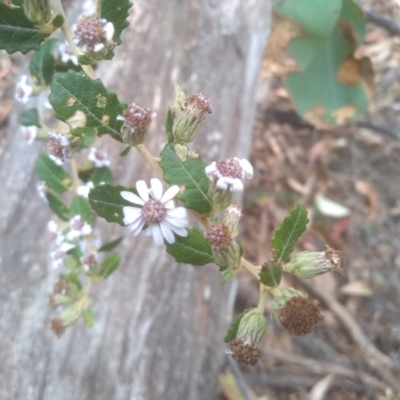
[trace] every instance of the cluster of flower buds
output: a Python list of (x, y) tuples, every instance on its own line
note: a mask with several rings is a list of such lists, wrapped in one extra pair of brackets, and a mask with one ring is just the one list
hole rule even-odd
[(115, 30), (113, 24), (104, 19), (100, 19), (95, 15), (90, 16), (83, 16), (74, 28), (74, 35), (73, 40), (76, 45), (81, 48), (85, 55), (95, 60), (103, 58), (108, 52), (108, 51), (114, 47), (113, 38)]
[(261, 357), (261, 352), (258, 346), (266, 333), (267, 327), (267, 323), (264, 314), (257, 308), (250, 310), (244, 314), (240, 321), (238, 331), (235, 339), (229, 343), (230, 350), (233, 358), (237, 360), (240, 365), (255, 365)]
[(272, 307), (273, 307), (272, 316), (291, 334), (301, 336), (310, 333), (315, 325), (324, 322), (324, 317), (316, 300), (309, 300), (306, 294), (292, 288), (286, 288), (278, 291), (274, 296)]
[(212, 113), (213, 109), (210, 102), (204, 94), (200, 93), (187, 97), (185, 95), (178, 85), (175, 85), (175, 101), (171, 111), (173, 117), (172, 134), (175, 142), (181, 144), (186, 144), (192, 142), (196, 136), (200, 126), (201, 122), (205, 119), (207, 115)]

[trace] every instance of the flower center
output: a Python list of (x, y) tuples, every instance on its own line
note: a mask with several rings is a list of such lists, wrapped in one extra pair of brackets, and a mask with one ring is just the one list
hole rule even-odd
[(150, 224), (159, 223), (163, 221), (166, 217), (167, 211), (164, 205), (161, 201), (155, 199), (151, 199), (146, 201), (141, 210), (142, 216), (146, 223)]
[(233, 158), (229, 158), (229, 159), (223, 161), (219, 161), (217, 164), (217, 168), (221, 175), (227, 177), (242, 179), (243, 177), (243, 171), (241, 166), (239, 162)]

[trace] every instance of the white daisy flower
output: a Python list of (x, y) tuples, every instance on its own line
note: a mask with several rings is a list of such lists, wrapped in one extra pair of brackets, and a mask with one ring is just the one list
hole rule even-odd
[(88, 198), (90, 190), (94, 188), (94, 186), (93, 182), (89, 181), (84, 185), (82, 185), (78, 186), (77, 191), (76, 189), (77, 194), (86, 198)]
[(108, 156), (106, 152), (92, 147), (89, 154), (88, 159), (93, 162), (96, 168), (106, 167), (110, 167), (110, 162), (108, 158)]
[(174, 233), (179, 236), (185, 237), (189, 234), (185, 228), (188, 226), (187, 211), (184, 207), (175, 207), (173, 199), (179, 191), (177, 184), (172, 186), (163, 194), (162, 182), (155, 178), (151, 180), (151, 189), (148, 189), (146, 182), (141, 180), (136, 183), (136, 188), (138, 192), (139, 196), (131, 192), (125, 191), (121, 191), (121, 196), (126, 200), (141, 207), (123, 207), (124, 218), (123, 221), (133, 236), (137, 236), (146, 223), (147, 224), (146, 235), (148, 237), (152, 236), (157, 246), (162, 246), (165, 240), (172, 245), (175, 241)]
[(66, 236), (68, 240), (74, 240), (74, 239), (89, 235), (92, 233), (92, 229), (90, 225), (78, 215), (75, 215), (70, 221), (70, 230), (67, 234), (67, 236)]
[(33, 92), (33, 88), (29, 85), (26, 84), (27, 79), (27, 75), (23, 75), (18, 83), (17, 82), (15, 93), (15, 98), (18, 102), (25, 103), (28, 101)]
[(233, 192), (238, 192), (243, 190), (243, 184), (241, 180), (246, 179), (251, 179), (253, 176), (253, 166), (245, 159), (241, 159), (234, 157), (225, 160), (213, 163), (205, 168), (205, 172), (208, 177), (214, 178), (217, 180), (216, 185), (219, 189), (232, 191)]

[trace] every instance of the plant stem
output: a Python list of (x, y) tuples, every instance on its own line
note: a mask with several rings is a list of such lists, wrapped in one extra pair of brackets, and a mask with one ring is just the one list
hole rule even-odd
[(142, 156), (147, 162), (156, 174), (162, 179), (164, 174), (164, 173), (160, 166), (153, 156), (144, 144), (140, 144), (136, 146), (136, 148)]
[(242, 256), (241, 261), (241, 267), (242, 267), (254, 275), (257, 279), (258, 280), (260, 279), (258, 274), (260, 272), (257, 267), (256, 267), (244, 258)]
[(260, 289), (259, 302), (257, 308), (258, 311), (262, 313), (264, 313), (265, 309), (265, 304), (267, 296), (269, 291), (266, 286), (265, 286), (262, 284), (260, 284)]
[[(83, 54), (73, 41), (73, 35), (72, 30), (66, 19), (65, 13), (60, 0), (50, 0), (50, 4), (53, 11), (55, 15), (59, 14), (63, 16), (64, 21), (61, 27), (63, 34), (69, 45), (74, 54), (78, 56)], [(81, 65), (81, 67), (88, 77), (94, 80), (98, 78), (93, 69), (91, 65)]]

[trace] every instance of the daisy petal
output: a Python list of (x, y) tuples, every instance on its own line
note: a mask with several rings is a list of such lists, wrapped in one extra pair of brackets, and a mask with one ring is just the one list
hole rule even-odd
[(151, 226), (153, 227), (152, 234), (154, 241), (157, 246), (162, 246), (164, 242), (164, 237), (160, 227), (158, 224), (155, 224)]
[(165, 203), (174, 198), (179, 191), (179, 186), (175, 185), (174, 185), (167, 189), (167, 190), (164, 194), (161, 199), (161, 202), (165, 204)]
[(135, 194), (131, 192), (125, 191), (120, 192), (121, 196), (122, 197), (126, 200), (134, 204), (136, 204), (143, 205), (145, 201), (143, 200)]
[(148, 188), (146, 182), (143, 180), (138, 180), (136, 184), (136, 188), (140, 196), (144, 201), (145, 203), (148, 199), (149, 201), (149, 197)]
[(149, 225), (145, 232), (145, 236), (148, 237), (152, 237), (153, 235), (153, 226), (155, 225)]
[(217, 182), (216, 186), (220, 189), (223, 190), (228, 190), (229, 186), (225, 181), (224, 179), (219, 179)]
[(243, 185), (242, 181), (241, 181), (238, 179), (234, 181), (232, 186), (231, 187), (231, 191), (234, 192), (238, 192), (243, 191)]
[(253, 176), (253, 168), (249, 161), (245, 159), (243, 159), (239, 161), (240, 164), (242, 169), (243, 169), (245, 176), (246, 179), (251, 179)]
[(174, 200), (171, 200), (167, 201), (165, 204), (164, 202), (164, 207), (167, 209), (173, 209), (175, 208), (175, 204)]
[(187, 216), (187, 209), (183, 207), (178, 207), (167, 211), (167, 217), (182, 218), (186, 218)]
[(135, 223), (128, 226), (128, 230), (130, 231), (133, 236), (137, 236), (141, 231), (142, 230), (144, 225), (145, 225), (145, 221), (141, 219), (136, 222)]
[(152, 192), (154, 199), (159, 200), (161, 200), (163, 190), (161, 181), (160, 180), (156, 178), (152, 178), (151, 181), (151, 186)]
[(164, 224), (176, 234), (179, 236), (184, 237), (188, 236), (188, 231), (184, 228), (186, 227), (180, 227), (175, 225), (171, 223), (167, 220), (166, 220), (162, 222)]
[(175, 241), (175, 237), (171, 229), (163, 223), (160, 223), (160, 228), (163, 235), (163, 236), (168, 243), (173, 244)]
[(128, 225), (132, 223), (136, 220), (141, 217), (141, 208), (131, 207), (123, 207), (123, 211), (124, 217), (123, 221), (125, 225)]

